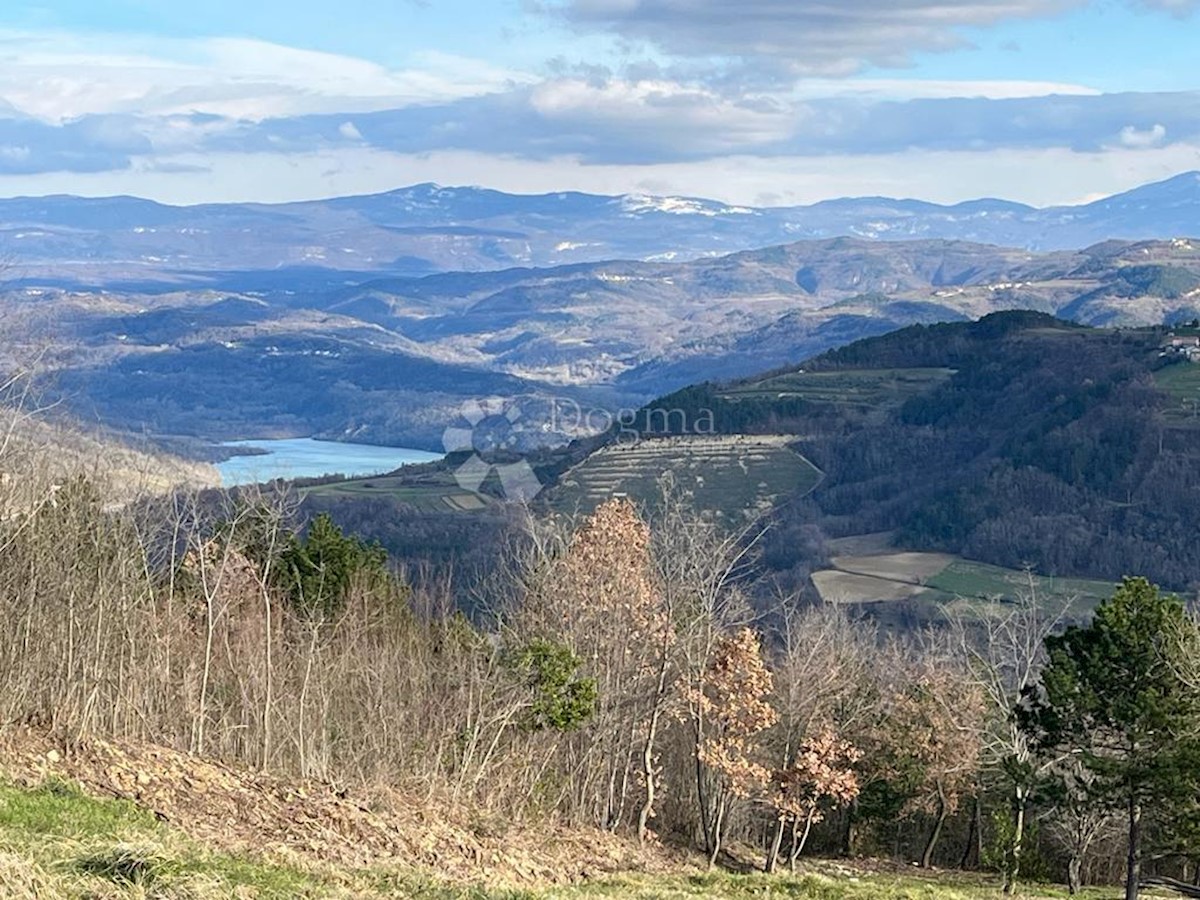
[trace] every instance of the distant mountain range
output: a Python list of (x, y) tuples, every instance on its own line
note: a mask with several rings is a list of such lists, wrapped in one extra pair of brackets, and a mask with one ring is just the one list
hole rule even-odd
[(55, 390), (70, 408), (115, 427), (214, 438), (321, 434), (435, 448), (468, 399), (497, 396), (520, 399), (529, 438), (545, 438), (536, 409), (557, 397), (600, 406), (630, 405), (692, 382), (736, 377), (802, 360), (821, 351), (910, 324), (970, 320), (999, 310), (1030, 309), (1100, 326), (1157, 324), (1200, 317), (1200, 241), (1105, 242), (1081, 251), (1042, 253), (957, 241), (886, 242), (837, 237), (684, 262), (601, 262), (558, 267), (381, 279), (330, 289), (232, 292), (207, 289), (168, 291), (16, 289), (4, 296), (9, 335), (0, 352), (25, 345), (53, 369)]
[(750, 208), (701, 199), (635, 195), (603, 196), (566, 192), (533, 196), (423, 184), (377, 195), (284, 204), (210, 204), (179, 208), (127, 197), (93, 199), (65, 196), (0, 200), (0, 257), (11, 265), (10, 278), (42, 283), (148, 290), (206, 286), (235, 290), (322, 290), (382, 275), (413, 276), (452, 271), (492, 271), (518, 266), (546, 267), (613, 259), (679, 261), (798, 241), (850, 236), (872, 241), (961, 240), (1041, 251), (1079, 249), (1106, 239), (1161, 239), (1200, 234), (1200, 173), (1191, 172), (1089, 204), (1040, 209), (1001, 200), (986, 199), (946, 206), (912, 200), (865, 198), (829, 200), (811, 206)]

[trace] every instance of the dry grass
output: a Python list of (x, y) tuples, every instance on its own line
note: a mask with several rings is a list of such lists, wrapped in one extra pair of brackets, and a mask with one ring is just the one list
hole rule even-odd
[[(78, 784), (92, 797), (118, 798), (131, 804), (129, 820), (105, 820), (96, 828), (129, 839), (120, 845), (130, 849), (128, 872), (154, 873), (153, 855), (138, 838), (152, 822), (164, 823), (201, 845), (234, 854), (253, 853), (269, 858), (359, 869), (386, 866), (436, 873), (441, 877), (465, 882), (485, 874), (490, 881), (509, 884), (554, 884), (623, 871), (666, 871), (679, 864), (679, 858), (657, 849), (642, 849), (630, 841), (596, 829), (569, 829), (551, 824), (522, 826), (385, 788), (351, 790), (311, 780), (288, 780), (204, 760), (162, 747), (92, 740), (65, 746), (42, 732), (12, 730), (0, 740), (0, 769), (25, 787), (53, 794), (56, 785)], [(108, 846), (94, 865), (119, 871), (123, 865)], [(133, 808), (151, 814), (138, 818)], [(139, 868), (138, 859), (151, 860)]]

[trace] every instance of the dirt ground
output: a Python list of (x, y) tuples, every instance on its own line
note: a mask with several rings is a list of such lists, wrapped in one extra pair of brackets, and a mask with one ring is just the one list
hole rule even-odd
[(835, 556), (831, 561), (835, 568), (844, 572), (922, 585), (959, 558), (951, 554), (912, 552), (898, 552), (889, 554), (862, 556)]
[(882, 602), (907, 599), (923, 592), (925, 588), (915, 584), (862, 575), (853, 574), (836, 570), (825, 570), (811, 574), (811, 579), (825, 602), (837, 604), (842, 603)]

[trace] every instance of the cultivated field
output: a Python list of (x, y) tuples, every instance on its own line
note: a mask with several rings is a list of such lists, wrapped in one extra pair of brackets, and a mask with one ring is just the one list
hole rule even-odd
[(334, 482), (302, 489), (302, 493), (321, 496), (360, 498), (383, 497), (404, 503), (426, 512), (476, 512), (487, 508), (493, 502), (485, 496), (460, 487), (450, 471), (435, 471), (417, 475), (411, 474), (388, 475)]
[[(928, 587), (950, 594), (967, 598), (1013, 600), (1019, 595), (1029, 593), (1030, 576), (1024, 572), (967, 560), (957, 559), (952, 563), (927, 581)], [(1094, 580), (1033, 575), (1032, 582), (1037, 595), (1049, 601), (1074, 600), (1076, 606), (1089, 609), (1113, 593), (1114, 585), (1109, 582)]]
[(1069, 616), (1084, 615), (1112, 593), (1114, 586), (1106, 581), (1042, 576), (963, 559), (949, 554), (893, 551), (886, 548), (887, 533), (842, 539), (831, 543), (836, 554), (831, 560), (832, 568), (812, 574), (812, 580), (824, 601), (837, 604), (872, 605), (911, 601), (906, 613), (918, 619), (935, 619), (948, 609), (978, 609), (983, 602), (1012, 602), (1030, 593), (1031, 587), (1041, 603), (1052, 609), (1066, 608)]
[(929, 389), (950, 377), (954, 370), (941, 368), (903, 368), (899, 369), (870, 369), (812, 372), (795, 372), (733, 387), (722, 395), (728, 399), (771, 399), (798, 398), (814, 402), (872, 408), (880, 408), (897, 405), (906, 399)]
[(831, 569), (813, 573), (811, 579), (825, 602), (840, 605), (884, 602), (909, 599), (929, 593), (925, 588), (911, 583), (861, 575)]
[(679, 489), (690, 495), (696, 508), (732, 519), (757, 516), (781, 496), (812, 490), (820, 480), (821, 472), (787, 445), (795, 439), (787, 436), (737, 436), (705, 437), (690, 436), (643, 440), (635, 444), (615, 444), (601, 449), (563, 477), (552, 498), (555, 507), (566, 512), (589, 512), (609, 497), (625, 495), (640, 503), (653, 503), (660, 495), (659, 481), (669, 472)]

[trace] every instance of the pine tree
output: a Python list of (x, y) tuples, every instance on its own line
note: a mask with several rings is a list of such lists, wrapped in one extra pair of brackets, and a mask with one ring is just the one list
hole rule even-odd
[(1098, 802), (1124, 812), (1127, 828), (1126, 900), (1136, 900), (1139, 886), (1144, 812), (1169, 805), (1178, 797), (1195, 796), (1200, 786), (1200, 773), (1193, 767), (1200, 721), (1200, 694), (1181, 677), (1174, 655), (1180, 645), (1178, 635), (1195, 630), (1177, 597), (1160, 595), (1158, 589), (1143, 578), (1126, 578), (1111, 599), (1100, 605), (1090, 626), (1070, 628), (1045, 640), (1048, 660), (1039, 685), (1026, 691), (1021, 722), (1044, 752), (1074, 756), (1090, 775), (1089, 790)]

